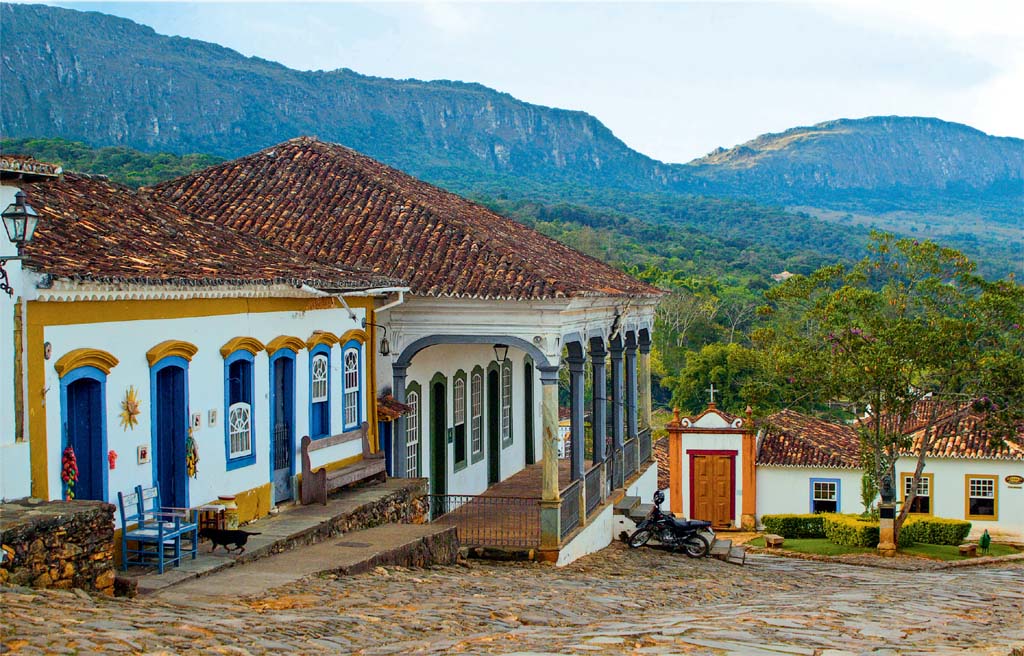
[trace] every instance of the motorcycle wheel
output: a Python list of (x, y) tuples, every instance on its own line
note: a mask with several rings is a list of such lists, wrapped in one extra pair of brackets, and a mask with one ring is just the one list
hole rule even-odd
[(705, 538), (699, 535), (693, 535), (685, 539), (682, 545), (684, 551), (688, 557), (695, 558), (701, 558), (707, 555), (709, 550), (709, 546)]
[(653, 535), (653, 531), (648, 528), (643, 528), (635, 531), (628, 539), (628, 543), (631, 548), (638, 548), (645, 545)]

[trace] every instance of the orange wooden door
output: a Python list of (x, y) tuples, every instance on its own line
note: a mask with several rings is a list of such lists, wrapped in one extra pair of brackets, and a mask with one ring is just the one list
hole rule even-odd
[(733, 522), (732, 512), (733, 470), (733, 460), (730, 456), (718, 455), (695, 455), (692, 459), (691, 474), (693, 481), (692, 519), (710, 521), (715, 526), (730, 526)]

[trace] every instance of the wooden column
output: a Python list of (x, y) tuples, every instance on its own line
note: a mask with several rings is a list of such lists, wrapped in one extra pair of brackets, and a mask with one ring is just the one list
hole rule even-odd
[(638, 340), (639, 360), (639, 371), (638, 375), (639, 395), (638, 403), (639, 407), (639, 422), (641, 428), (650, 428), (652, 424), (651, 370), (650, 363), (651, 340), (647, 329), (640, 331)]
[(751, 531), (756, 530), (756, 437), (753, 424), (752, 409), (748, 406), (746, 410), (746, 430), (742, 437), (742, 448), (743, 470), (742, 480), (743, 490), (742, 494), (741, 527), (745, 530)]
[(674, 407), (673, 418), (665, 425), (669, 435), (668, 447), (670, 478), (669, 495), (670, 509), (676, 516), (683, 516), (682, 487), (682, 424), (680, 418), (680, 410)]

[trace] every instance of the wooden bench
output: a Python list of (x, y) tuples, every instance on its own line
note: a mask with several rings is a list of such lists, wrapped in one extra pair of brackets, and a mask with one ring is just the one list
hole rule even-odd
[[(368, 438), (369, 428), (368, 422), (363, 422), (358, 435), (344, 434), (314, 441), (307, 435), (301, 439), (302, 478), (300, 488), (300, 501), (303, 506), (318, 501), (325, 506), (329, 492), (354, 483), (369, 479), (386, 480), (386, 469), (384, 455), (381, 451), (376, 453), (371, 451)], [(309, 452), (354, 440), (361, 439), (362, 447), (362, 459), (348, 466), (329, 471), (322, 467), (312, 470)]]
[(781, 548), (784, 543), (784, 538), (776, 534), (765, 534), (765, 543), (766, 547), (771, 548)]
[(977, 544), (962, 544), (958, 546), (959, 554), (962, 556), (975, 557), (977, 554)]

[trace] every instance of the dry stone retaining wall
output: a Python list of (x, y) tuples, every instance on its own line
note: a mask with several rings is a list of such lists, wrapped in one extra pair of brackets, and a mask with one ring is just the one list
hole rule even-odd
[(98, 501), (46, 501), (26, 499), (0, 505), (0, 536), (5, 554), (0, 570), (0, 583), (45, 588), (69, 589), (73, 587), (112, 595), (114, 583), (114, 505)]

